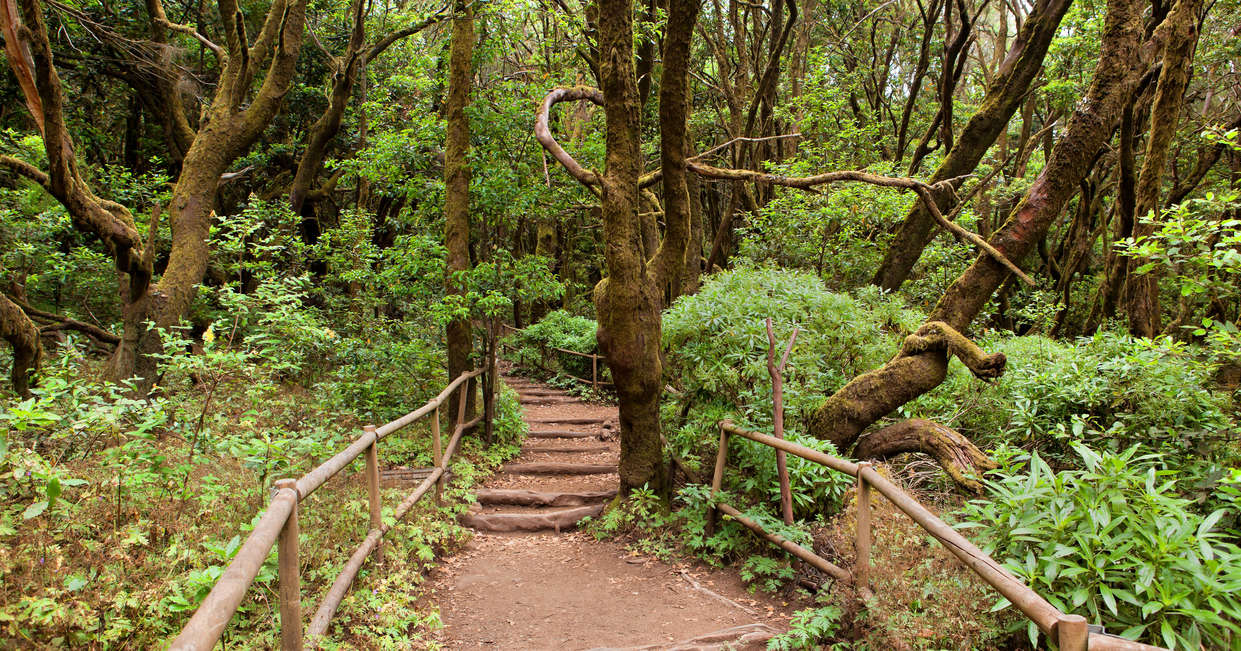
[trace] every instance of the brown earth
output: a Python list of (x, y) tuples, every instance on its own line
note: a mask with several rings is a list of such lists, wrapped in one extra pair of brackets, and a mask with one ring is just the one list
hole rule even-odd
[[(444, 626), (436, 638), (446, 649), (763, 649), (769, 636), (786, 629), (792, 606), (775, 598), (750, 595), (736, 574), (691, 563), (670, 564), (628, 550), (618, 542), (598, 541), (586, 533), (545, 531), (530, 533), (478, 532), (460, 553), (446, 559), (431, 575), (430, 598), (439, 606)], [(619, 455), (615, 407), (557, 400), (547, 404), (528, 396), (524, 405), (526, 421), (555, 418), (596, 418), (599, 423), (566, 425), (538, 423), (531, 430), (563, 430), (596, 434), (593, 438), (529, 439), (515, 464), (543, 462), (615, 464)], [(484, 484), (485, 488), (577, 493), (615, 490), (619, 482), (616, 474), (574, 475), (524, 475), (501, 472)], [(565, 508), (490, 505), (473, 507), (472, 514), (544, 514)], [(523, 389), (541, 392), (550, 388), (511, 376), (506, 381), (521, 393)], [(538, 451), (547, 447), (582, 451)]]

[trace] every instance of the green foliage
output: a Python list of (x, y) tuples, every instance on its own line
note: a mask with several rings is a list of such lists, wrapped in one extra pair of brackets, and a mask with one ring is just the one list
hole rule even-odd
[(1208, 389), (1211, 366), (1196, 361), (1193, 349), (1167, 338), (1148, 340), (1102, 331), (1090, 338), (1067, 344), (1038, 336), (995, 338), (979, 341), (986, 350), (1007, 355), (1007, 372), (993, 383), (983, 383), (955, 364), (943, 386), (902, 408), (907, 415), (921, 415), (948, 422), (981, 445), (1003, 442), (1040, 452), (1045, 457), (1070, 466), (1079, 460), (1068, 444), (1080, 440), (1095, 448), (1117, 452), (1137, 443), (1167, 455), (1170, 463), (1183, 464), (1203, 458), (1225, 461), (1228, 457), (1227, 448), (1217, 445), (1235, 426), (1226, 397)]
[[(597, 325), (594, 320), (579, 316), (575, 316), (563, 310), (556, 310), (545, 315), (543, 319), (506, 338), (507, 343), (517, 349), (508, 353), (513, 360), (554, 372), (565, 372), (590, 379), (593, 365), (589, 358), (567, 354), (553, 349), (560, 348), (586, 354), (597, 354), (596, 333)], [(600, 364), (600, 371), (605, 369)]]
[(1082, 612), (1092, 621), (1101, 621), (1125, 638), (1163, 645), (1173, 649), (1233, 648), (1241, 633), (1241, 550), (1216, 528), (1225, 511), (1216, 511), (1204, 517), (1195, 512), (1190, 501), (1177, 495), (1177, 474), (1163, 467), (1159, 455), (1142, 455), (1136, 446), (1120, 452), (1097, 452), (1081, 444), (1073, 446), (1082, 459), (1083, 469), (1054, 472), (1039, 455), (1013, 457), (999, 477), (987, 482), (989, 499), (972, 501), (961, 511), (962, 518), (980, 524), (981, 546), (1063, 612)]
[[(789, 630), (774, 637), (768, 642), (767, 651), (809, 651), (820, 648), (820, 643), (836, 634), (840, 628), (842, 613), (840, 608), (830, 605), (805, 609), (796, 612), (792, 617)], [(833, 645), (833, 650), (838, 645)]]
[[(797, 417), (817, 407), (823, 399), (857, 374), (882, 363), (897, 348), (898, 337), (914, 329), (921, 316), (903, 306), (899, 300), (869, 290), (851, 296), (826, 292), (818, 278), (809, 273), (761, 268), (744, 268), (711, 276), (696, 295), (681, 298), (664, 316), (664, 344), (668, 350), (666, 375), (680, 383), (681, 394), (673, 397), (665, 409), (669, 444), (675, 454), (700, 464), (713, 459), (718, 439), (717, 421), (726, 417), (763, 432), (771, 429), (772, 394), (766, 355), (768, 343), (763, 319), (770, 317), (781, 350), (795, 326), (801, 328), (783, 379), (787, 438), (834, 455), (831, 444), (801, 434)], [(729, 464), (742, 472), (729, 476), (729, 488), (771, 504), (778, 491), (773, 450), (747, 441), (732, 442)], [(803, 518), (832, 506), (848, 484), (843, 476), (801, 459), (788, 459), (796, 510)], [(683, 423), (676, 416), (687, 403), (691, 409)]]

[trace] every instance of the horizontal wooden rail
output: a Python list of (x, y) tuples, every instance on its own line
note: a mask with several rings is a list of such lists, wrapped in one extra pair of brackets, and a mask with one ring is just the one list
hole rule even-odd
[[(365, 426), (363, 434), (344, 449), (297, 480), (280, 480), (269, 506), (221, 577), (170, 646), (174, 650), (209, 650), (218, 642), (272, 549), (280, 541), (280, 580), (282, 649), (301, 649), (300, 595), (297, 550), (297, 512), (299, 503), (366, 452), (366, 476), (371, 524), (368, 534), (346, 564), (325, 597), (308, 630), (312, 636), (322, 635), (365, 560), (379, 549), (382, 538), (393, 526), (381, 523), (379, 497), (379, 475), (376, 444), (383, 438), (431, 414), (434, 419), (432, 436), (437, 459), (435, 468), (396, 510), (394, 522), (399, 522), (434, 485), (438, 491), (450, 460), (464, 432), (476, 427), (482, 419), (463, 422), (469, 381), (483, 373), (482, 368), (459, 375), (435, 397), (421, 407), (379, 427)], [(453, 433), (444, 454), (440, 454), (439, 411), (455, 390), (459, 392), (459, 407)]]
[[(1130, 641), (1114, 636), (1089, 632), (1083, 617), (1063, 613), (975, 545), (866, 463), (850, 462), (786, 440), (741, 428), (728, 420), (720, 421), (721, 437), (712, 489), (714, 494), (721, 489), (723, 468), (726, 461), (728, 436), (734, 435), (758, 442), (855, 477), (859, 480), (858, 509), (867, 508), (864, 491), (872, 488), (881, 494), (947, 549), (978, 576), (1000, 593), (1062, 649), (1083, 649), (1110, 651), (1161, 651), (1161, 648)], [(869, 512), (865, 518), (859, 512), (859, 527), (857, 547), (859, 567), (848, 580), (867, 576), (869, 567)], [(761, 536), (817, 567), (808, 557), (819, 559), (816, 555), (764, 530), (756, 522), (739, 520)], [(716, 507), (737, 519), (737, 509), (718, 503)], [(841, 579), (834, 570), (824, 570), (828, 574)], [(859, 590), (868, 591), (868, 585), (858, 585)], [(804, 552), (790, 549), (789, 544)], [(861, 532), (864, 521), (867, 531)]]

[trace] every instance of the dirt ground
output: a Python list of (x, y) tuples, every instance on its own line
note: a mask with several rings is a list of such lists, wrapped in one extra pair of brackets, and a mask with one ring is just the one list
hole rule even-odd
[[(439, 606), (444, 626), (436, 638), (447, 649), (612, 649), (623, 648), (678, 649), (763, 649), (768, 636), (786, 629), (792, 605), (770, 597), (749, 595), (736, 574), (694, 564), (672, 565), (628, 551), (622, 546), (578, 532), (516, 534), (479, 532), (461, 552), (445, 560), (431, 575), (429, 599)], [(615, 437), (616, 407), (578, 403), (536, 404), (525, 404), (526, 420), (595, 417), (605, 422), (585, 425), (531, 424), (533, 431), (553, 429), (597, 433), (597, 439), (528, 439), (526, 450), (514, 463), (557, 461), (581, 463), (615, 463), (620, 449)], [(486, 484), (486, 488), (518, 488), (541, 491), (592, 491), (616, 488), (616, 474), (527, 476), (501, 473)], [(538, 452), (538, 447), (588, 447), (582, 452)], [(532, 509), (519, 507), (487, 507), (487, 511), (524, 512)], [(513, 379), (514, 388), (533, 387), (533, 383)]]

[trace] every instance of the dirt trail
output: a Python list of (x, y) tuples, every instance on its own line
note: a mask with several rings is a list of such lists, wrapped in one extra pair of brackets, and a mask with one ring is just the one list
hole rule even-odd
[[(694, 565), (673, 565), (629, 552), (616, 543), (595, 541), (590, 535), (568, 531), (584, 514), (598, 511), (615, 490), (619, 479), (614, 472), (579, 474), (520, 474), (503, 471), (477, 491), (506, 503), (479, 504), (461, 520), (478, 532), (462, 552), (444, 561), (431, 577), (432, 599), (439, 605), (445, 626), (438, 634), (438, 641), (449, 649), (764, 649), (769, 636), (786, 628), (789, 608), (778, 600), (748, 594), (735, 574)], [(520, 393), (531, 432), (564, 432), (565, 438), (529, 438), (521, 455), (509, 466), (530, 468), (529, 464), (573, 464), (564, 468), (578, 472), (604, 463), (614, 468), (619, 454), (616, 408), (569, 400), (561, 393), (518, 377), (507, 377), (506, 382)], [(562, 505), (535, 506), (530, 501), (556, 501)], [(557, 419), (595, 421), (566, 423)]]

